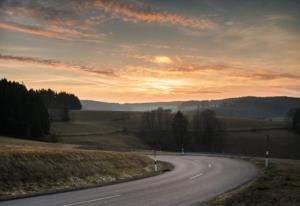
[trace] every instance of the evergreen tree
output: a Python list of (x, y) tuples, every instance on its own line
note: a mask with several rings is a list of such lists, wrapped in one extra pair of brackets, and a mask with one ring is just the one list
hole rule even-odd
[(48, 133), (50, 128), (49, 121), (48, 112), (42, 100), (39, 95), (39, 93), (33, 90), (28, 91), (24, 85), (16, 82), (7, 81), (5, 78), (0, 81), (0, 135), (12, 136), (17, 137), (35, 139), (41, 139), (43, 135)]

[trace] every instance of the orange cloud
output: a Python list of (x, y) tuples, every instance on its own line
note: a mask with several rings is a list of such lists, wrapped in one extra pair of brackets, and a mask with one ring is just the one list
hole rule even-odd
[(173, 57), (162, 55), (155, 56), (151, 55), (145, 55), (133, 54), (129, 54), (128, 56), (129, 58), (133, 58), (142, 60), (160, 65), (169, 65), (178, 64), (182, 62), (181, 58), (180, 58), (177, 56)]
[(162, 64), (173, 64), (173, 62), (171, 58), (167, 56), (157, 56), (156, 57), (155, 56), (153, 60), (155, 63)]
[(229, 70), (227, 66), (221, 65), (207, 65), (189, 64), (181, 64), (181, 65), (174, 67), (172, 67), (168, 70), (172, 71), (185, 72), (190, 72), (205, 71), (209, 70), (214, 71), (220, 71)]
[(45, 37), (54, 38), (65, 40), (78, 40), (96, 42), (101, 43), (102, 41), (99, 35), (88, 34), (72, 29), (64, 27), (62, 27), (54, 25), (49, 25), (47, 28), (39, 27), (24, 25), (12, 22), (2, 21), (0, 21), (0, 28), (5, 29), (36, 35)]
[[(239, 96), (248, 94), (255, 95), (275, 95), (290, 94), (299, 95), (298, 88), (300, 77), (295, 73), (281, 72), (274, 70), (259, 69), (249, 70), (241, 68), (237, 68), (231, 65), (196, 65), (182, 64), (178, 66), (176, 64), (170, 65), (157, 65), (152, 67), (136, 66), (127, 66), (122, 69), (118, 68), (114, 70), (63, 62), (56, 60), (25, 57), (20, 57), (5, 55), (0, 55), (0, 61), (6, 62), (18, 63), (32, 65), (32, 69), (36, 65), (35, 72), (40, 72), (35, 76), (25, 73), (20, 76), (17, 72), (6, 73), (5, 76), (13, 78), (18, 77), (19, 81), (27, 81), (26, 84), (34, 86), (35, 88), (48, 87), (49, 83), (54, 88), (63, 88), (66, 90), (74, 92), (81, 97), (124, 102), (157, 100), (194, 99), (221, 98), (233, 96)], [(41, 72), (37, 66), (43, 66), (51, 69), (53, 68), (64, 69), (68, 71), (83, 71), (79, 79), (77, 75), (71, 75), (67, 72), (59, 72), (61, 76), (57, 79), (46, 73)], [(99, 75), (104, 77), (99, 79)], [(14, 69), (14, 65), (10, 68)]]
[(63, 39), (66, 39), (62, 36), (57, 36), (57, 34), (53, 32), (40, 28), (31, 26), (27, 26), (11, 22), (0, 21), (0, 28), (5, 29), (7, 29), (21, 32), (28, 33), (41, 36), (52, 37)]
[(0, 53), (0, 61), (19, 62), (30, 64), (40, 65), (48, 67), (60, 68), (77, 70), (82, 71), (108, 76), (116, 76), (116, 74), (110, 69), (104, 69), (88, 66), (87, 66), (76, 64), (67, 63), (56, 60), (50, 59), (43, 59), (28, 57), (21, 57), (6, 55), (1, 55)]
[(260, 71), (252, 73), (250, 76), (250, 78), (253, 78), (261, 80), (267, 80), (280, 79), (284, 78), (285, 79), (300, 79), (300, 75), (288, 73), (275, 72), (273, 71), (263, 70), (265, 71)]
[(166, 12), (154, 10), (148, 7), (146, 8), (139, 7), (135, 4), (124, 3), (124, 2), (113, 1), (97, 0), (94, 4), (97, 8), (104, 9), (104, 10), (112, 12), (114, 15), (123, 17), (123, 19), (128, 20), (152, 22), (169, 23), (197, 29), (211, 29), (216, 27), (216, 23), (208, 19), (192, 18)]

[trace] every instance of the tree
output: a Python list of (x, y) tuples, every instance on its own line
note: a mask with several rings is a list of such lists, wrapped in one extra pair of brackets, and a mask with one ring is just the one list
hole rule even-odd
[(221, 121), (217, 119), (216, 114), (213, 110), (205, 110), (203, 111), (198, 111), (194, 114), (192, 122), (193, 138), (193, 143), (194, 147), (197, 147), (204, 146), (208, 152), (217, 152), (222, 150), (222, 133), (221, 135), (222, 130), (223, 130)]
[(287, 114), (286, 112), (285, 121), (286, 123), (289, 128), (294, 128), (293, 123), (294, 116), (296, 112), (296, 108), (291, 108), (293, 109), (288, 110)]
[(45, 89), (41, 89), (36, 91), (41, 97), (43, 101), (47, 108), (58, 109), (66, 109), (64, 108), (75, 110), (80, 110), (82, 107), (79, 98), (76, 96), (75, 95), (64, 92), (60, 92), (58, 93), (50, 89), (46, 90)]
[(49, 132), (49, 119), (48, 112), (40, 96), (36, 91), (32, 90), (28, 91), (24, 85), (16, 82), (9, 81), (3, 78), (0, 82), (0, 135), (34, 139), (40, 140), (43, 136)]
[(184, 152), (184, 147), (187, 142), (187, 137), (188, 121), (179, 110), (175, 115), (172, 122), (172, 128), (173, 134), (175, 138), (175, 140), (177, 144), (177, 148), (183, 152)]
[(296, 109), (294, 113), (293, 120), (293, 129), (298, 132), (300, 132), (300, 107)]
[(69, 114), (69, 110), (67, 108), (63, 108), (62, 110), (61, 108), (61, 115), (62, 121), (69, 121), (70, 119)]
[(172, 144), (169, 140), (169, 136), (171, 124), (171, 110), (165, 110), (162, 108), (158, 108), (157, 110), (153, 110), (148, 112), (144, 112), (142, 117), (141, 126), (141, 132), (144, 139), (150, 145), (156, 149), (170, 149), (172, 148)]

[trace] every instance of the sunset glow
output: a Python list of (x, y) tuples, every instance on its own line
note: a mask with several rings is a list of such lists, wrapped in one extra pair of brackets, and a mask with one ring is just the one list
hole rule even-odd
[(154, 58), (154, 62), (158, 63), (159, 64), (172, 64), (173, 62), (169, 57), (165, 56), (158, 56)]
[(144, 102), (199, 99), (218, 99), (239, 96), (300, 96), (300, 2), (295, 0), (235, 1), (212, 0), (208, 1), (169, 1), (147, 0), (141, 1), (93, 0), (83, 1), (55, 0), (51, 1), (13, 0), (5, 0), (0, 2), (0, 77), (22, 82), (31, 88), (51, 88), (58, 91), (62, 90), (74, 93), (82, 99), (89, 99), (113, 102)]

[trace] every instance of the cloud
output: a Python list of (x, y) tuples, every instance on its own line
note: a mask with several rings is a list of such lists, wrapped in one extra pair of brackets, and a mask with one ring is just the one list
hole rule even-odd
[(181, 58), (177, 56), (172, 57), (164, 55), (157, 55), (159, 56), (151, 55), (144, 55), (134, 54), (130, 54), (129, 53), (128, 58), (132, 58), (139, 59), (144, 61), (153, 63), (159, 65), (171, 65), (178, 64), (182, 62)]
[(129, 3), (112, 0), (113, 1), (101, 0), (97, 0), (93, 3), (97, 8), (102, 9), (106, 11), (110, 11), (115, 17), (119, 17), (125, 20), (134, 21), (157, 22), (164, 23), (168, 23), (196, 29), (212, 29), (216, 27), (216, 23), (208, 19), (196, 18), (187, 17), (163, 11), (154, 10), (148, 6), (143, 6), (132, 3)]
[(179, 60), (180, 59), (175, 59), (174, 57), (174, 59), (170, 57), (161, 55), (161, 56), (144, 55), (140, 55), (136, 54), (133, 55), (132, 54), (128, 55), (129, 58), (133, 58), (142, 60), (148, 62), (154, 63), (160, 65), (170, 65), (176, 63), (174, 62)]
[(21, 32), (28, 33), (41, 36), (49, 37), (53, 37), (61, 39), (65, 39), (65, 37), (57, 35), (59, 34), (54, 32), (46, 29), (40, 28), (39, 27), (27, 26), (11, 22), (0, 21), (0, 28), (5, 29), (17, 31)]
[(177, 62), (176, 64), (159, 64), (155, 67), (139, 66), (128, 66), (123, 72), (123, 74), (127, 72), (131, 73), (135, 73), (135, 75), (148, 76), (176, 78), (182, 77), (186, 77), (194, 79), (195, 77), (200, 76), (203, 78), (207, 78), (216, 80), (221, 78), (226, 79), (229, 81), (236, 80), (249, 82), (250, 81), (269, 82), (279, 80), (288, 80), (286, 81), (295, 80), (300, 80), (300, 74), (287, 72), (281, 72), (276, 70), (256, 68), (250, 69), (246, 67), (232, 65), (212, 64), (208, 65), (194, 64), (186, 64)]
[(282, 72), (278, 72), (266, 70), (262, 71), (258, 71), (253, 73), (248, 77), (260, 80), (266, 80), (283, 79), (281, 78), (288, 79), (300, 79), (300, 75), (288, 73)]
[(48, 3), (40, 1), (32, 1), (30, 0), (27, 2), (11, 0), (13, 1), (5, 1), (1, 3), (0, 28), (20, 32), (51, 38), (66, 40), (72, 40), (99, 43), (103, 43), (103, 37), (108, 35), (96, 31), (96, 26), (106, 18), (108, 18), (108, 13), (99, 12), (99, 9), (112, 13), (112, 17), (122, 18), (123, 20), (168, 23), (198, 29), (210, 29), (215, 27), (215, 23), (208, 19), (194, 18), (186, 17), (179, 15), (162, 11), (158, 11), (146, 6), (142, 3), (132, 3), (117, 1), (98, 0), (82, 1), (66, 1), (66, 4), (62, 4), (60, 0), (54, 0)]
[(0, 61), (17, 62), (44, 66), (52, 68), (60, 68), (72, 70), (77, 70), (91, 73), (95, 73), (100, 75), (109, 76), (116, 76), (115, 72), (113, 70), (109, 69), (105, 69), (89, 66), (88, 66), (77, 64), (62, 62), (57, 60), (49, 59), (43, 59), (28, 57), (21, 57), (17, 56), (5, 55), (0, 54)]
[(153, 62), (157, 63), (158, 64), (172, 64), (174, 63), (170, 57), (166, 56), (155, 56), (153, 60)]
[[(1, 6), (3, 12), (8, 15), (11, 16), (24, 16), (45, 21), (52, 22), (69, 24), (73, 24), (74, 23), (74, 19), (76, 19), (76, 15), (74, 11), (70, 10), (70, 7), (66, 6), (62, 4), (61, 0), (52, 0), (52, 1), (45, 4), (45, 2), (41, 1), (34, 1), (30, 0), (26, 2), (24, 1), (13, 0), (9, 1), (4, 1)], [(70, 5), (74, 5), (70, 1)]]
[(218, 90), (222, 88), (211, 87), (209, 88), (204, 88), (196, 89), (192, 87), (193, 88), (188, 87), (190, 88), (184, 88), (176, 89), (172, 92), (175, 93), (186, 94), (190, 95), (201, 94), (220, 94), (224, 92)]
[(69, 28), (62, 27), (54, 25), (50, 25), (46, 28), (33, 26), (24, 25), (12, 22), (2, 21), (0, 21), (0, 28), (5, 29), (36, 35), (51, 38), (53, 38), (65, 40), (72, 40), (87, 41), (91, 42), (100, 43), (102, 42), (102, 40), (99, 36), (90, 34), (83, 33), (77, 30)]
[(292, 73), (284, 72), (279, 72), (274, 70), (266, 69), (252, 69), (250, 70), (245, 68), (233, 66), (231, 65), (207, 65), (187, 64), (183, 64), (176, 67), (172, 66), (167, 69), (170, 71), (186, 73), (201, 72), (208, 72), (208, 71), (213, 73), (236, 77), (246, 78), (256, 80), (266, 80), (287, 79), (300, 79), (300, 75)]
[(296, 20), (296, 18), (292, 16), (288, 15), (282, 15), (274, 14), (272, 15), (268, 15), (266, 18), (266, 20), (271, 21), (283, 21)]
[(96, 32), (93, 26), (92, 22), (99, 20), (101, 16), (93, 17), (95, 16), (89, 15), (88, 9), (84, 12), (80, 12), (79, 9), (81, 2), (75, 1), (67, 1), (65, 5), (60, 2), (62, 1), (54, 0), (48, 3), (40, 1), (13, 1), (4, 1), (1, 6), (0, 17), (0, 28), (20, 32), (51, 38), (66, 40), (72, 40), (99, 43), (103, 43), (103, 39), (107, 36), (107, 34)]
[(207, 65), (189, 64), (181, 64), (181, 65), (174, 67), (170, 67), (169, 71), (182, 72), (189, 72), (206, 71), (210, 70), (213, 71), (223, 71), (227, 69), (228, 71), (228, 67), (223, 65)]

